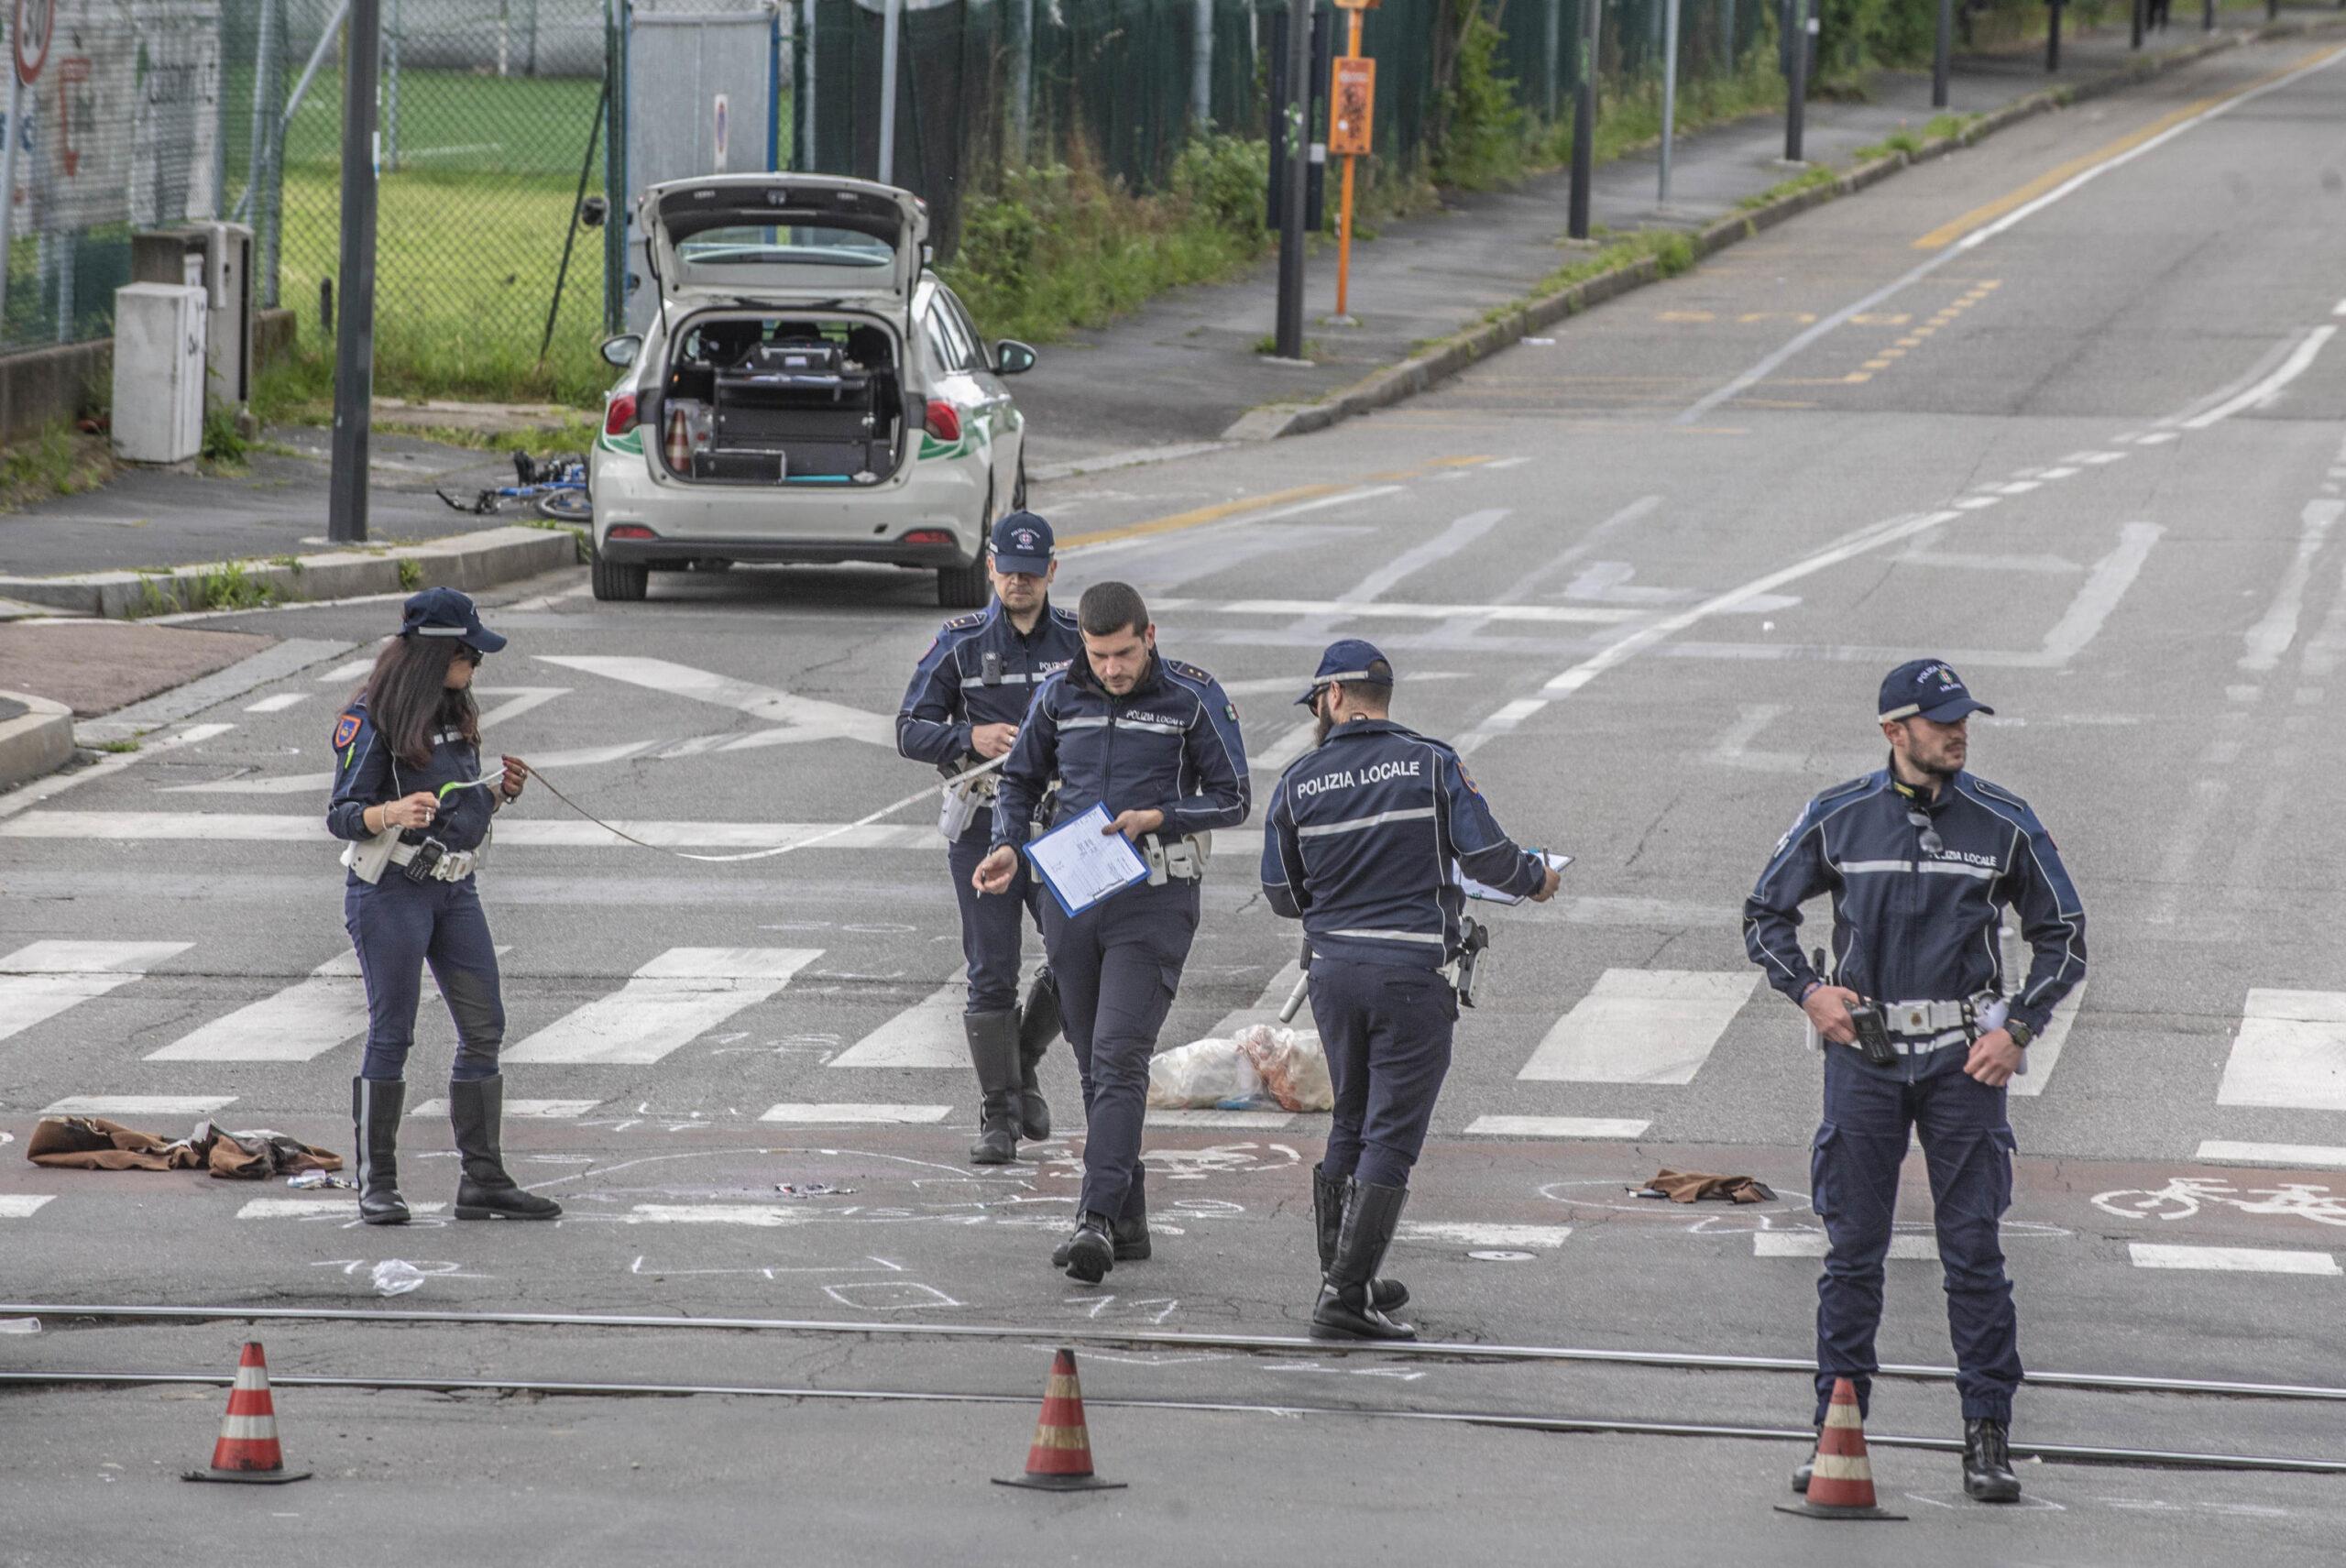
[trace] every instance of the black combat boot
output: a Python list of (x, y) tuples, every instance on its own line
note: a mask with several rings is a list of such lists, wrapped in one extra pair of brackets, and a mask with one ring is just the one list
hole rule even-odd
[(1416, 1339), (1415, 1327), (1387, 1316), (1370, 1300), (1369, 1285), (1394, 1234), (1409, 1192), (1405, 1187), (1362, 1183), (1355, 1178), (1347, 1182), (1344, 1208), (1332, 1266), (1325, 1277), (1310, 1331), (1312, 1338), (1337, 1340), (1406, 1341)]
[[(1813, 1477), (1817, 1460), (1817, 1447), (1813, 1445), (1811, 1453), (1793, 1470), (1792, 1479), (1792, 1488), (1794, 1493), (1805, 1494)], [(1820, 1427), (1817, 1442), (1821, 1445), (1821, 1431)]]
[(524, 1190), (507, 1174), (500, 1158), (503, 1078), (496, 1074), (482, 1080), (449, 1083), (451, 1122), (462, 1168), (454, 1213), (458, 1220), (554, 1220), (563, 1212), (557, 1202)]
[(1082, 1214), (1075, 1231), (1069, 1240), (1066, 1268), (1071, 1277), (1087, 1284), (1097, 1284), (1112, 1270), (1114, 1255), (1112, 1223), (1106, 1216), (1091, 1212)]
[(1019, 1015), (1017, 1042), (1021, 1131), (1025, 1138), (1034, 1142), (1050, 1137), (1051, 1124), (1049, 1108), (1040, 1090), (1037, 1068), (1053, 1040), (1063, 1031), (1063, 1017), (1056, 981), (1047, 965), (1036, 973)]
[(1018, 1017), (1014, 1011), (965, 1014), (965, 1036), (981, 1091), (979, 1137), (970, 1146), (969, 1157), (973, 1165), (998, 1165), (1011, 1162), (1015, 1157), (1020, 1118), (1018, 1104)]
[[(1147, 1260), (1151, 1255), (1152, 1247), (1146, 1217), (1145, 1213), (1135, 1217), (1116, 1219), (1110, 1227), (1114, 1262)], [(1068, 1266), (1075, 1235), (1071, 1233), (1055, 1248), (1051, 1260), (1054, 1266), (1064, 1269)]]
[(405, 1201), (397, 1189), (396, 1136), (403, 1106), (404, 1082), (398, 1080), (372, 1080), (361, 1077), (353, 1080), (353, 1113), (359, 1214), (363, 1223), (372, 1225), (406, 1224), (411, 1215)]
[(2017, 1501), (2023, 1489), (2010, 1464), (2006, 1423), (1993, 1419), (1973, 1419), (1965, 1422), (1964, 1486), (1968, 1497), (1979, 1501), (2003, 1504)]
[[(1343, 1181), (1325, 1177), (1322, 1166), (1315, 1165), (1312, 1171), (1314, 1214), (1320, 1267), (1324, 1277), (1332, 1267), (1341, 1227), (1343, 1205)], [(1392, 1311), (1408, 1303), (1410, 1295), (1402, 1282), (1388, 1278), (1373, 1278), (1369, 1283), (1371, 1303), (1380, 1311)]]

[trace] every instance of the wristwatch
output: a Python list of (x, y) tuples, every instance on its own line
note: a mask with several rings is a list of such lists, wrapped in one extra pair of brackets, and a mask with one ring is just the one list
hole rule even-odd
[(2024, 1023), (2015, 1019), (2008, 1020), (2004, 1026), (2007, 1033), (2016, 1046), (2025, 1050), (2035, 1036), (2035, 1031)]

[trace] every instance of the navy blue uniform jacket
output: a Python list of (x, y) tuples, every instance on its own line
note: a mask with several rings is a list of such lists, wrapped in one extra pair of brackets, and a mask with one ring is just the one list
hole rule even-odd
[[(948, 620), (921, 659), (901, 706), (895, 729), (900, 755), (942, 766), (952, 766), (972, 753), (970, 730), (977, 725), (1023, 722), (1030, 702), (1047, 676), (1084, 658), (1076, 615), (1047, 604), (1032, 631), (1022, 636), (998, 599), (984, 610)], [(986, 681), (985, 654), (999, 655), (995, 680)]]
[(487, 836), (494, 808), (495, 786), (453, 788), (482, 778), (478, 750), (451, 728), (435, 731), (430, 765), (420, 770), (398, 760), (373, 724), (362, 699), (339, 715), (333, 738), (337, 765), (335, 783), (326, 813), (327, 827), (336, 838), (361, 842), (370, 837), (361, 821), (366, 809), (424, 789), (441, 796), (440, 814), (430, 830), (406, 829), (402, 839), (418, 843), (428, 834), (454, 850), (476, 850)]

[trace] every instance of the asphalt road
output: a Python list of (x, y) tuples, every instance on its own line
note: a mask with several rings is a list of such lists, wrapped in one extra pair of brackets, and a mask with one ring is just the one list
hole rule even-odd
[[(1793, 1014), (1743, 960), (1736, 910), (1774, 838), (1810, 793), (1879, 762), (1869, 704), (1891, 663), (1942, 654), (1999, 713), (1974, 722), (1976, 770), (2030, 798), (2054, 831), (2092, 912), (2092, 978), (2012, 1105), (2023, 1154), (2008, 1231), (2029, 1365), (2039, 1371), (2336, 1385), (2346, 1228), (2346, 959), (2335, 823), (2346, 380), (2335, 236), (2346, 213), (2345, 55), (2300, 44), (2244, 49), (1924, 167), (1581, 319), (1404, 408), (1306, 439), (1076, 481), (1039, 495), (1069, 549), (1064, 586), (1122, 576), (1149, 594), (1165, 645), (1229, 685), (1263, 781), (1297, 745), (1291, 696), (1331, 637), (1370, 635), (1402, 672), (1399, 718), (1460, 739), (1504, 824), (1579, 858), (1554, 905), (1505, 913), (1394, 1258), (1442, 1341), (1794, 1358), (1808, 1354), (1817, 1227), (1804, 1199), (1817, 1078)], [(1152, 1334), (1297, 1334), (1309, 1309), (1308, 1115), (1157, 1127), (1157, 1256), (1087, 1290), (1043, 1263), (1069, 1211), (1077, 1139), (983, 1174), (960, 1162), (973, 1112), (946, 996), (957, 948), (941, 855), (918, 810), (804, 851), (729, 865), (684, 861), (610, 841), (540, 794), (502, 831), (483, 889), (506, 959), (512, 1122), (516, 1169), (570, 1206), (563, 1225), (361, 1231), (319, 1195), (0, 1165), (0, 1292), (14, 1301), (721, 1316), (889, 1326), (886, 1333), (264, 1324), (278, 1370), (346, 1377), (745, 1385), (829, 1394), (945, 1392), (1001, 1402), (280, 1391), (289, 1443), (320, 1479), (256, 1499), (169, 1482), (210, 1442), (216, 1387), (15, 1392), (5, 1562), (104, 1516), (127, 1552), (203, 1535), (388, 1562), (470, 1541), (516, 1561), (594, 1562), (792, 1534), (819, 1561), (1429, 1557), (1792, 1563), (1889, 1548), (1918, 1562), (2330, 1561), (2342, 1514), (2337, 1476), (2029, 1464), (2030, 1508), (1965, 1504), (1949, 1455), (1883, 1448), (1884, 1487), (1916, 1517), (1880, 1549), (1770, 1513), (1796, 1442), (1542, 1434), (1395, 1418), (1399, 1410), (1798, 1428), (1807, 1413), (1799, 1374), (1185, 1347)], [(332, 714), (393, 608), (378, 602), (222, 619), (305, 641), (309, 662), (70, 783), (0, 803), (0, 1102), (19, 1141), (38, 1111), (75, 1096), (161, 1098), (119, 1119), (170, 1131), (203, 1113), (341, 1146), (358, 1025), (321, 806)], [(513, 647), (483, 668), (496, 740), (637, 835), (693, 853), (740, 853), (859, 817), (926, 782), (891, 750), (888, 716), (937, 620), (926, 576), (842, 568), (660, 577), (647, 604), (597, 606), (572, 573), (493, 597)], [(2042, 1387), (2023, 1394), (2018, 1441), (2346, 1461), (2339, 1403)], [(1292, 935), (1253, 894), (1255, 835), (1222, 842), (1168, 1043), (1206, 1036), (1283, 992)], [(1101, 1467), (1132, 1490), (1069, 1502), (997, 1492), (1020, 1463), (1050, 1333), (1081, 1341)], [(76, 1327), (0, 1340), (0, 1367), (225, 1376), (240, 1325)], [(1925, 1194), (1909, 1191), (1883, 1358), (1945, 1365)], [(1759, 1209), (1684, 1211), (1627, 1195), (1661, 1166), (1759, 1174), (1782, 1195)], [(1928, 1377), (1882, 1385), (1877, 1434), (1956, 1435), (1952, 1393)], [(446, 1130), (415, 1118), (410, 1199), (446, 1201)], [(452, 1041), (427, 1010), (411, 1098), (426, 1098)], [(1046, 1068), (1064, 1133), (1080, 1133), (1065, 1054)], [(1013, 1343), (937, 1336), (958, 1324), (1035, 1329)], [(396, 1258), (422, 1279), (384, 1300), (376, 1275)], [(1139, 1409), (1128, 1398), (1257, 1409)]]

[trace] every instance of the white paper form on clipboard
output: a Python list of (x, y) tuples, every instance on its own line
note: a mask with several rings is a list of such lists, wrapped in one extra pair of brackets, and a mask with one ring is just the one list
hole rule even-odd
[(1121, 833), (1109, 833), (1110, 819), (1102, 805), (1098, 805), (1031, 841), (1024, 848), (1031, 863), (1066, 915), (1074, 916), (1148, 876), (1147, 864)]
[[(1509, 895), (1462, 875), (1460, 879), (1462, 888), (1467, 898), (1511, 906), (1526, 903), (1529, 895)], [(1550, 868), (1560, 873), (1573, 861), (1573, 856), (1553, 853), (1543, 853), (1543, 858)]]

